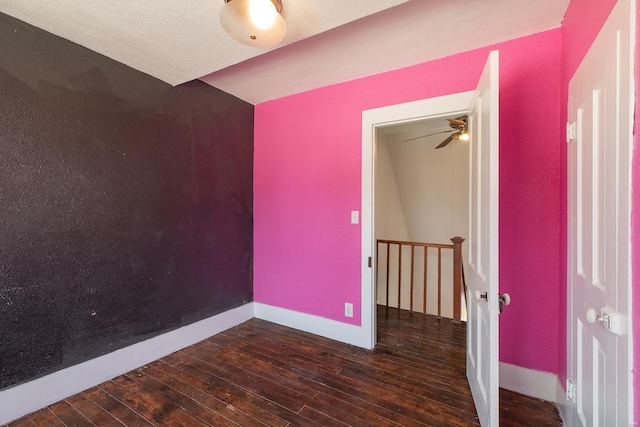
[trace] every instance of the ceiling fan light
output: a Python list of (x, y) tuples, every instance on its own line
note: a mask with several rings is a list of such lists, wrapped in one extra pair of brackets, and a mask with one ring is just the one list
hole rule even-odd
[(469, 141), (469, 134), (467, 131), (463, 131), (465, 132), (460, 133), (457, 137), (458, 140), (465, 141), (465, 142)]
[(223, 28), (228, 34), (241, 43), (251, 46), (260, 47), (267, 47), (272, 46), (282, 41), (286, 33), (286, 24), (281, 14), (282, 5), (280, 0), (225, 0), (225, 4), (220, 12), (220, 21)]

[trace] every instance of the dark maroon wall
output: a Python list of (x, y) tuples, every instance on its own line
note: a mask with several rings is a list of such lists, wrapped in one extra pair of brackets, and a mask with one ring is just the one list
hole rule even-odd
[(196, 80), (175, 88), (96, 53), (0, 14), (0, 389), (46, 374), (243, 304), (252, 300), (252, 228), (253, 106)]

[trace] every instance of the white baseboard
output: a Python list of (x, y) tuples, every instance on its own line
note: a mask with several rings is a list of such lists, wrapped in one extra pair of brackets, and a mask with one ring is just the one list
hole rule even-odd
[(546, 372), (533, 370), (501, 362), (499, 369), (499, 379), (500, 387), (509, 390), (529, 396), (545, 400), (551, 402), (556, 402), (558, 377), (554, 374)]
[(255, 313), (255, 317), (264, 320), (342, 342), (364, 348), (370, 349), (370, 338), (366, 332), (362, 327), (347, 324), (325, 318), (258, 303), (254, 303)]
[(0, 425), (4, 424), (130, 371), (244, 322), (254, 317), (254, 303), (250, 303), (169, 332), (53, 373), (26, 383), (12, 387), (0, 392)]
[[(144, 341), (17, 386), (9, 388), (0, 392), (0, 424), (5, 424), (23, 416), (97, 385), (242, 323), (254, 317), (342, 342), (369, 349), (370, 340), (363, 328), (316, 316), (253, 302)], [(504, 363), (500, 363), (500, 387), (544, 400), (558, 403), (563, 422), (566, 418), (563, 409), (570, 410), (568, 403), (564, 398), (564, 390), (556, 375)]]

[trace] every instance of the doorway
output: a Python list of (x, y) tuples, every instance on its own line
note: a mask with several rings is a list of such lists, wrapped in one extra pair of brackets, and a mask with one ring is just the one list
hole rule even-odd
[[(466, 312), (459, 295), (454, 300), (453, 283), (453, 250), (422, 246), (422, 244), (451, 245), (452, 236), (468, 236), (468, 197), (469, 145), (468, 141), (450, 138), (455, 131), (448, 120), (457, 120), (460, 116), (450, 115), (376, 128), (375, 189), (375, 225), (377, 281), (377, 304), (448, 318), (454, 318), (454, 304), (460, 306), (464, 320)], [(380, 243), (380, 239), (388, 241), (413, 242), (405, 245)]]
[[(465, 264), (468, 269), (467, 295), (470, 325), (467, 329), (467, 376), (478, 414), (483, 426), (498, 424), (498, 316), (503, 304), (509, 305), (509, 294), (499, 294), (498, 257), (498, 186), (499, 166), (498, 161), (499, 139), (499, 51), (491, 51), (474, 91), (363, 112), (362, 181), (363, 222), (362, 231), (363, 266), (362, 281), (362, 329), (368, 333), (372, 349), (376, 342), (375, 303), (373, 285), (374, 270), (367, 273), (364, 267), (376, 267), (372, 260), (375, 226), (375, 180), (376, 134), (377, 128), (449, 114), (460, 114), (469, 117), (460, 123), (468, 127), (471, 141), (469, 163), (469, 242), (469, 262)], [(364, 261), (368, 251), (368, 262)]]
[[(376, 343), (376, 316), (375, 267), (375, 256), (376, 222), (375, 218), (376, 186), (375, 182), (376, 174), (376, 161), (379, 154), (377, 142), (379, 132), (384, 132), (385, 128), (403, 125), (414, 124), (428, 120), (440, 119), (465, 114), (471, 102), (474, 91), (461, 93), (369, 110), (363, 112), (362, 147), (362, 253), (363, 257), (362, 272), (362, 327), (369, 339), (370, 348), (374, 348)], [(369, 256), (373, 261), (369, 266)]]

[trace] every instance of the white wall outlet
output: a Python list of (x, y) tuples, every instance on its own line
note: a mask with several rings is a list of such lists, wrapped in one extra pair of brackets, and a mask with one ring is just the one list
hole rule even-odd
[(351, 224), (358, 224), (359, 222), (359, 211), (351, 211)]
[(345, 317), (353, 317), (353, 304), (351, 303), (345, 303)]

